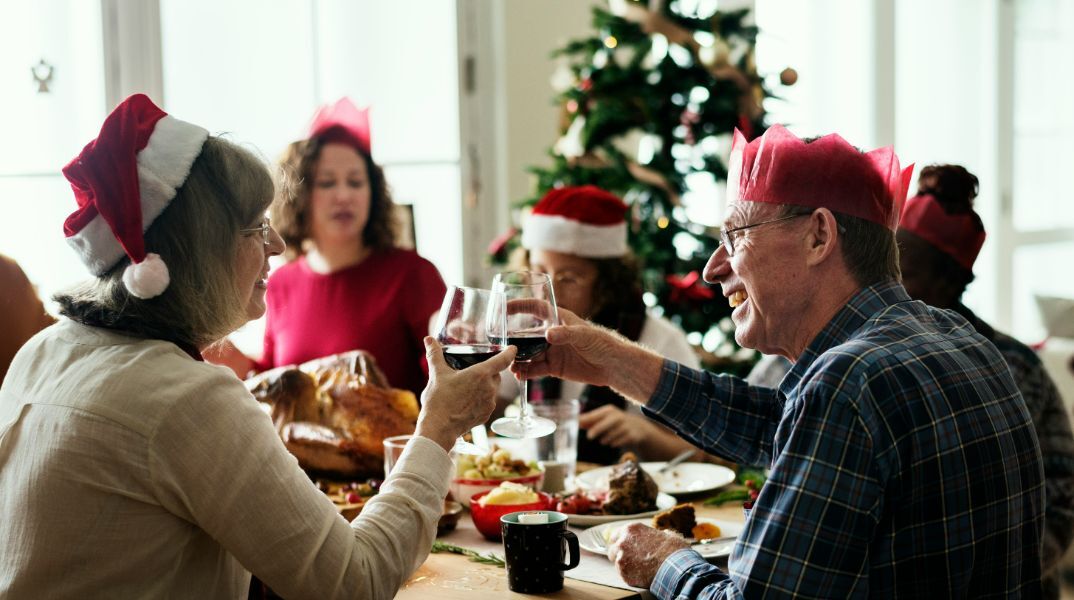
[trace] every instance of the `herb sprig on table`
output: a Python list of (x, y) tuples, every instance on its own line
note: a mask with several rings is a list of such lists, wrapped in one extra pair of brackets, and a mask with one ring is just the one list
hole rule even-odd
[(720, 505), (727, 502), (738, 501), (750, 501), (756, 497), (756, 493), (766, 481), (766, 478), (763, 471), (754, 469), (743, 469), (737, 476), (736, 481), (745, 487), (733, 489), (723, 491), (715, 496), (704, 501), (704, 505)]
[(496, 566), (502, 568), (506, 566), (505, 560), (490, 552), (483, 554), (471, 549), (465, 548), (437, 540), (435, 540), (431, 549), (432, 553), (448, 552), (468, 556), (470, 561)]

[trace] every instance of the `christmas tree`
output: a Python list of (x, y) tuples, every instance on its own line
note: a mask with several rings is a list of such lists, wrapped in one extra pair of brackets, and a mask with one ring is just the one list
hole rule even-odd
[[(704, 13), (701, 2), (641, 3), (628, 0), (610, 0), (609, 9), (593, 8), (594, 36), (570, 42), (553, 56), (562, 63), (552, 81), (562, 113), (561, 137), (550, 152), (552, 166), (531, 168), (536, 177), (536, 193), (518, 204), (524, 210), (555, 186), (593, 184), (617, 194), (631, 206), (630, 245), (641, 262), (647, 304), (684, 328), (694, 343), (704, 348), (703, 359), (709, 368), (742, 373), (753, 363), (754, 355), (735, 346), (729, 321), (730, 307), (700, 278), (701, 269), (718, 244), (718, 229), (690, 221), (684, 195), (701, 186), (712, 191), (700, 200), (713, 206), (724, 202), (716, 191), (726, 179), (732, 133), (736, 127), (749, 138), (763, 133), (765, 123), (762, 102), (769, 93), (753, 62), (757, 30), (749, 21), (749, 10)], [(491, 245), (493, 260), (502, 262), (518, 241), (513, 230)], [(789, 68), (779, 76), (785, 85), (796, 75)]]

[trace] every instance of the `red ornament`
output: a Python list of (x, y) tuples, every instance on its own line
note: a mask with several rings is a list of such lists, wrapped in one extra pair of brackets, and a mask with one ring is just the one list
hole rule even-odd
[(580, 80), (578, 87), (583, 92), (588, 92), (592, 89), (593, 85), (593, 81), (589, 76)]
[(715, 292), (703, 282), (699, 272), (695, 270), (682, 276), (676, 275), (668, 275), (665, 279), (671, 288), (669, 296), (671, 301), (676, 303), (689, 301), (696, 302), (710, 300), (715, 297)]
[(566, 102), (566, 108), (569, 113), (574, 114), (578, 111), (579, 106), (577, 100), (571, 99)]

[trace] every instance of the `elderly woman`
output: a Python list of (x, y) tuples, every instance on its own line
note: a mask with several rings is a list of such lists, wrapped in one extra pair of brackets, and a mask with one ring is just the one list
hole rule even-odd
[[(522, 240), (526, 261), (530, 270), (548, 274), (552, 281), (557, 305), (583, 318), (613, 330), (656, 351), (667, 358), (693, 368), (700, 368), (700, 362), (681, 329), (663, 317), (649, 314), (643, 301), (638, 266), (627, 245), (626, 204), (613, 194), (592, 185), (552, 189), (537, 203), (523, 225)], [(640, 409), (609, 388), (546, 377), (536, 386), (545, 399), (579, 398), (581, 413), (578, 424), (587, 433), (578, 440), (578, 460), (603, 464), (614, 464), (625, 450), (635, 451), (643, 460), (665, 460), (694, 447), (663, 426), (641, 414)]]
[(511, 349), (483, 364), (457, 372), (446, 366), (435, 340), (427, 341), (432, 373), (414, 438), (376, 497), (349, 524), (300, 469), (253, 398), (229, 370), (202, 362), (200, 351), (263, 311), (268, 257), (284, 251), (284, 243), (264, 218), (273, 191), (268, 171), (247, 151), (165, 114), (143, 95), (129, 97), (106, 119), (100, 134), (65, 170), (80, 206), (64, 225), (67, 238), (96, 278), (58, 297), (65, 319), (35, 336), (17, 353), (0, 395), (0, 597), (247, 597), (251, 571), (285, 597), (390, 598), (429, 551), (452, 465), (446, 450), (458, 435), (490, 414), (500, 374), (514, 356)]
[(420, 393), (427, 379), (422, 338), (428, 333), (431, 315), (438, 309), (447, 288), (435, 266), (412, 250), (398, 248), (393, 202), (383, 171), (372, 159), (368, 112), (359, 110), (346, 98), (321, 109), (315, 117), (307, 139), (290, 144), (279, 164), (286, 184), (281, 186), (272, 209), (272, 221), (289, 247), (286, 253), (289, 262), (273, 272), (269, 288), (266, 328), (261, 359), (254, 362), (228, 346), (208, 358), (228, 364), (242, 376), (249, 371), (299, 363), (332, 354), (359, 349), (372, 353), (391, 385)]

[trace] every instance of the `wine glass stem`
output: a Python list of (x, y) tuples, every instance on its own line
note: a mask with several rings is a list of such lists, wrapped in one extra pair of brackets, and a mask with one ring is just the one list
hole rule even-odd
[(529, 417), (528, 396), (528, 379), (519, 377), (521, 391), (520, 404), (519, 421), (524, 422)]

